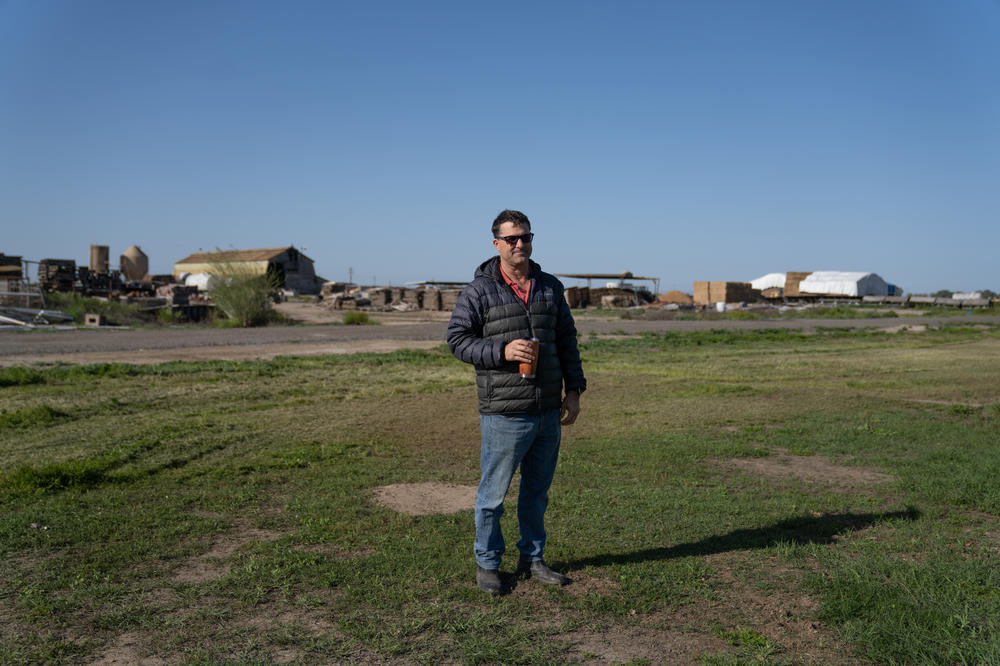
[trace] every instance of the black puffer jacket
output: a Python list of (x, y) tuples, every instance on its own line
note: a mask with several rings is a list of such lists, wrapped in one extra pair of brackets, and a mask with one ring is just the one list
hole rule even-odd
[[(577, 345), (577, 333), (561, 282), (552, 275), (542, 272), (539, 265), (532, 261), (532, 283), (527, 307), (504, 281), (499, 268), (499, 257), (494, 257), (479, 265), (474, 281), (467, 286), (458, 299), (447, 329), (447, 340), (450, 350), (459, 360), (473, 364), (476, 369), (480, 414), (534, 413), (560, 407), (564, 381), (566, 390), (584, 392), (586, 385)], [(504, 345), (512, 340), (533, 337), (541, 341), (536, 379), (522, 379), (516, 362), (505, 361), (503, 354)]]

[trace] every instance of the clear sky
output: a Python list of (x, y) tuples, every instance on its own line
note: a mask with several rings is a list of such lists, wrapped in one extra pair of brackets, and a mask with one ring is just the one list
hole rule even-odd
[(493, 254), (489, 225), (502, 208), (522, 209), (533, 221), (535, 259), (549, 272), (622, 272), (661, 277), (661, 290), (691, 290), (693, 280), (750, 280), (766, 273), (794, 270), (870, 270), (910, 291), (1000, 289), (1000, 3), (996, 0), (712, 0), (631, 2), (227, 2), (208, 0), (0, 0), (0, 252), (32, 258), (70, 258), (86, 265), (91, 244), (109, 245), (113, 261), (133, 243), (149, 254), (151, 272), (170, 272), (174, 262), (197, 250), (298, 246), (326, 279), (395, 284), (418, 280), (468, 280), (479, 262)]

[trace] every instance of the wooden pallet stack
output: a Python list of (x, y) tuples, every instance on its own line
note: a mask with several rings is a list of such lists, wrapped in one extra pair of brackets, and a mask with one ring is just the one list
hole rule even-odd
[(423, 292), (423, 296), (421, 304), (423, 310), (439, 311), (442, 309), (441, 304), (441, 295), (440, 290), (433, 288), (426, 288)]
[(590, 303), (590, 289), (586, 287), (573, 286), (565, 289), (565, 297), (570, 308), (586, 308)]
[(441, 309), (447, 311), (453, 311), (456, 305), (458, 298), (463, 291), (459, 289), (446, 289), (440, 291), (440, 297)]
[(372, 306), (379, 307), (384, 307), (390, 305), (392, 301), (392, 289), (377, 287), (366, 290), (366, 295), (371, 302)]

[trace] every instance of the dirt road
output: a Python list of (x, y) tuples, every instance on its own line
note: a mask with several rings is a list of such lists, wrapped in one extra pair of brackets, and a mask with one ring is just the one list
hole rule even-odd
[[(161, 328), (44, 330), (0, 329), (0, 366), (29, 365), (44, 363), (83, 363), (120, 362), (141, 364), (171, 361), (265, 359), (283, 355), (314, 355), (363, 352), (386, 352), (398, 349), (427, 349), (443, 343), (449, 312), (379, 313), (371, 316), (380, 326), (348, 326), (337, 323), (343, 314), (315, 304), (284, 304), (283, 309), (288, 316), (305, 324), (247, 329), (224, 329), (195, 326), (178, 326)], [(841, 320), (821, 319), (738, 321), (732, 320), (700, 321), (646, 321), (601, 318), (585, 313), (577, 314), (577, 326), (582, 335), (635, 334), (650, 331), (741, 330), (778, 328), (812, 330), (818, 327), (837, 328), (873, 328), (897, 330), (901, 327), (934, 326), (943, 323), (1000, 323), (1000, 316), (968, 315), (961, 317), (909, 317)]]

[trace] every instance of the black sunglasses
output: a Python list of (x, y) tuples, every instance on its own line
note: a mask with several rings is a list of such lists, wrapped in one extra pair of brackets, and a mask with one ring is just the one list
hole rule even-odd
[(520, 235), (502, 236), (496, 236), (495, 238), (502, 240), (509, 244), (512, 247), (516, 247), (519, 240), (526, 244), (530, 244), (534, 236), (533, 232)]

